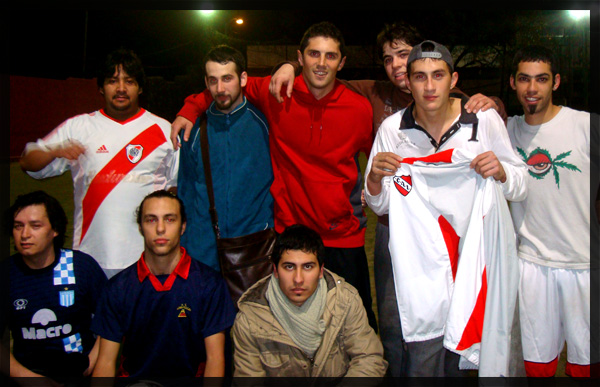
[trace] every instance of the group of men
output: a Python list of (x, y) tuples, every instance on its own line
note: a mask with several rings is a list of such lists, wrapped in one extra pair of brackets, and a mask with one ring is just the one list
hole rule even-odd
[[(450, 51), (436, 42), (423, 40), (413, 28), (401, 23), (385, 27), (377, 39), (389, 81), (339, 81), (336, 77), (346, 61), (343, 35), (329, 22), (312, 25), (302, 37), (297, 63), (281, 64), (271, 77), (257, 78), (247, 76), (243, 55), (231, 47), (217, 46), (204, 58), (206, 91), (189, 97), (172, 125), (139, 107), (138, 98), (145, 84), (140, 60), (131, 51), (119, 50), (109, 56), (97, 83), (105, 99), (105, 109), (69, 119), (43, 139), (27, 145), (20, 166), (36, 179), (72, 171), (74, 185), (75, 211), (73, 250), (63, 248), (67, 220), (57, 201), (40, 191), (18, 197), (7, 217), (18, 253), (4, 262), (11, 275), (9, 326), (14, 339), (10, 373), (13, 377), (42, 375), (52, 379), (92, 376), (145, 378), (228, 375), (227, 339), (232, 330), (234, 376), (424, 376), (462, 376), (468, 368), (480, 366), (485, 376), (510, 376), (506, 355), (495, 361), (494, 346), (508, 345), (517, 292), (526, 373), (530, 376), (552, 376), (566, 338), (568, 376), (589, 376), (589, 225), (589, 187), (590, 135), (589, 114), (552, 104), (552, 92), (561, 83), (553, 53), (541, 47), (527, 47), (516, 54), (510, 80), (525, 115), (510, 118), (506, 129), (502, 102), (478, 94), (469, 99), (455, 88), (458, 78)], [(237, 314), (221, 275), (212, 227), (201, 145), (201, 130), (207, 130), (215, 200), (223, 237), (235, 237), (274, 227), (278, 235), (272, 256), (274, 272), (249, 288), (239, 301)], [(363, 200), (378, 214), (374, 266), (379, 323), (373, 314), (364, 237), (366, 228)], [(360, 151), (369, 157), (364, 180), (357, 160)]]

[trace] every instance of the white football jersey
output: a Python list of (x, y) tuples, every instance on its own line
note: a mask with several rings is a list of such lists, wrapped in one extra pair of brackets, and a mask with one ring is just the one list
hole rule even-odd
[(518, 280), (518, 270), (515, 234), (507, 204), (501, 188), (492, 178), (484, 179), (471, 168), (470, 164), (475, 155), (461, 149), (451, 149), (420, 158), (405, 158), (389, 184), (390, 246), (395, 286), (404, 338), (407, 342), (429, 340), (443, 335), (445, 347), (459, 354), (476, 366), (480, 366), (480, 376), (508, 376), (508, 356)]
[(174, 151), (170, 139), (170, 123), (141, 108), (138, 114), (123, 122), (119, 122), (106, 115), (103, 110), (77, 116), (67, 120), (42, 139), (26, 145), (25, 153), (35, 148), (46, 149), (73, 141), (81, 143), (87, 150), (75, 161), (58, 158), (38, 172), (27, 172), (31, 176), (40, 179), (59, 175), (70, 169), (72, 174), (74, 189), (74, 216), (73, 249), (82, 250), (95, 258), (103, 269), (122, 269), (137, 261), (144, 247), (135, 216), (136, 210), (144, 197), (153, 191), (177, 185), (179, 153)]

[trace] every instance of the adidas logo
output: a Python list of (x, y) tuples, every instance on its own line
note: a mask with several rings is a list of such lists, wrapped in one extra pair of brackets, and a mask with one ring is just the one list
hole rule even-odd
[(109, 153), (109, 152), (106, 147), (107, 146), (103, 145), (95, 152), (98, 153)]

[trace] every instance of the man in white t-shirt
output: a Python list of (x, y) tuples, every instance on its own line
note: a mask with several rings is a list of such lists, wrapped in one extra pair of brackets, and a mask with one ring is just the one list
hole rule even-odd
[(590, 377), (590, 226), (597, 230), (596, 216), (590, 225), (590, 114), (553, 104), (552, 95), (561, 82), (556, 57), (549, 48), (538, 46), (528, 46), (518, 51), (513, 60), (510, 82), (523, 109), (525, 115), (509, 117), (507, 128), (514, 151), (527, 163), (529, 194), (524, 201), (511, 204), (511, 211), (518, 238), (518, 252), (521, 274), (519, 290), (520, 316), (526, 375), (533, 377), (550, 377), (555, 376), (559, 355), (567, 341), (567, 361), (565, 374), (575, 377)]
[(130, 50), (120, 49), (109, 54), (99, 73), (97, 80), (100, 94), (104, 95), (105, 107), (93, 113), (79, 115), (65, 121), (42, 139), (27, 144), (20, 161), (21, 168), (36, 180), (59, 175), (71, 169), (74, 188), (74, 220), (73, 247), (94, 256), (109, 278), (132, 263), (143, 249), (143, 240), (137, 231), (135, 219), (135, 208), (147, 194), (156, 190), (176, 187), (179, 156), (169, 139), (170, 123), (140, 107), (138, 99), (144, 87), (145, 75), (140, 59)]

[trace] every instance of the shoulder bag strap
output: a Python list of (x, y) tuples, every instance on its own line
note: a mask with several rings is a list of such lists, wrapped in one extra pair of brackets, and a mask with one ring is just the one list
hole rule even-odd
[(209, 200), (209, 211), (215, 234), (218, 240), (220, 237), (220, 232), (217, 213), (214, 201), (214, 196), (210, 164), (209, 149), (207, 126), (207, 119), (206, 115), (203, 115), (200, 124), (200, 133), (201, 151), (203, 163), (208, 196)]

